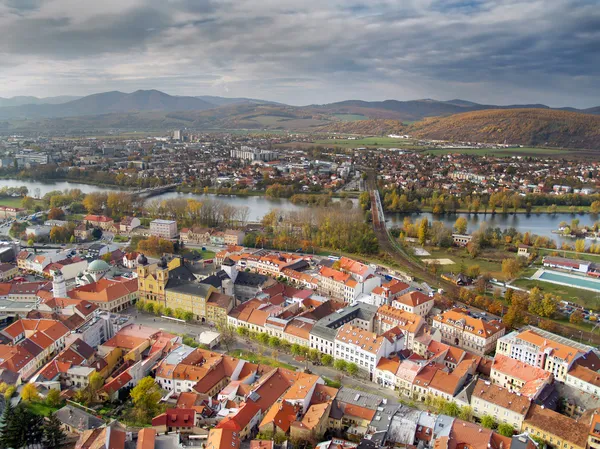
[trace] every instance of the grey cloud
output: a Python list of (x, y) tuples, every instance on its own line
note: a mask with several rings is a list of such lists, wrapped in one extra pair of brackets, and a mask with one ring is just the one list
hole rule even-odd
[[(147, 0), (139, 7), (97, 16), (82, 24), (74, 21), (70, 11), (50, 17), (40, 17), (36, 0), (9, 0), (5, 6), (23, 5), (17, 14), (0, 19), (0, 53), (23, 62), (22, 74), (26, 75), (27, 61), (35, 60), (41, 68), (59, 59), (74, 69), (71, 75), (48, 72), (49, 84), (63, 85), (59, 78), (81, 79), (82, 85), (109, 86), (153, 87), (159, 89), (175, 88), (176, 93), (198, 94), (181, 89), (210, 89), (212, 80), (241, 89), (236, 94), (250, 96), (276, 85), (280, 101), (319, 102), (325, 91), (328, 101), (350, 95), (355, 98), (405, 98), (398, 95), (455, 96), (472, 93), (490, 101), (494, 99), (494, 92), (515, 93), (506, 102), (530, 101), (553, 102), (571, 98), (574, 105), (600, 103), (600, 99), (589, 95), (600, 80), (600, 9), (596, 0), (457, 0), (369, 1), (215, 0)], [(310, 85), (315, 95), (305, 89), (304, 85)]]

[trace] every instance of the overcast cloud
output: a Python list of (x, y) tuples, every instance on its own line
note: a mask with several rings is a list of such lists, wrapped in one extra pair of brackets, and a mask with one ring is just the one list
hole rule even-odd
[(590, 107), (600, 105), (600, 0), (365, 0), (27, 0), (0, 0), (0, 96), (29, 95), (83, 95), (110, 90), (160, 89), (170, 94), (244, 96), (298, 104), (322, 103), (347, 99), (365, 100), (434, 98), (441, 99), (461, 98), (484, 103), (544, 103), (554, 106)]

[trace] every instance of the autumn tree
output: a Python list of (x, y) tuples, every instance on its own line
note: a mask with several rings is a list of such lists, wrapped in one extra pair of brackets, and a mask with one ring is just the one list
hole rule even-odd
[(583, 313), (579, 310), (574, 310), (576, 311), (572, 312), (569, 318), (569, 322), (572, 324), (578, 324), (582, 322), (583, 318)]
[(147, 422), (152, 418), (157, 415), (160, 409), (160, 404), (159, 402), (162, 396), (160, 388), (151, 377), (145, 377), (131, 390), (130, 394), (133, 403), (136, 416), (140, 422)]
[(21, 397), (24, 401), (29, 402), (39, 399), (39, 394), (36, 386), (32, 383), (27, 383), (23, 388), (21, 392)]
[(583, 239), (577, 239), (575, 243), (575, 251), (579, 253), (581, 253), (585, 252), (585, 240)]
[(513, 279), (518, 276), (521, 269), (520, 262), (515, 258), (510, 259), (504, 259), (502, 262), (502, 272), (506, 279)]
[(102, 192), (93, 192), (86, 195), (83, 200), (82, 203), (85, 208), (89, 214), (95, 214), (100, 213), (106, 204), (107, 198), (107, 194)]
[(467, 219), (466, 218), (461, 216), (455, 221), (454, 227), (455, 231), (459, 234), (466, 234), (468, 225)]
[(53, 220), (62, 220), (65, 218), (65, 214), (63, 210), (59, 208), (51, 208), (48, 214), (48, 219)]
[(418, 225), (417, 236), (418, 239), (420, 244), (423, 245), (426, 243), (429, 233), (429, 222), (427, 218), (423, 218)]

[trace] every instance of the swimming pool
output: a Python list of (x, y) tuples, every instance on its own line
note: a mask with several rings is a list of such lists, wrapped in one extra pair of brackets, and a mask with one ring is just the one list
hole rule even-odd
[(552, 283), (570, 286), (587, 290), (596, 291), (600, 292), (600, 281), (589, 278), (580, 277), (580, 276), (564, 274), (555, 272), (545, 271), (538, 276), (538, 279)]

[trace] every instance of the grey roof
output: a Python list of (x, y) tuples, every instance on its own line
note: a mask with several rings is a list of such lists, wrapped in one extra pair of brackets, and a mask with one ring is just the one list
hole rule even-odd
[(246, 286), (258, 287), (265, 283), (269, 280), (268, 276), (257, 273), (241, 271), (237, 276), (234, 283), (235, 285)]
[(381, 404), (377, 409), (375, 414), (369, 426), (373, 428), (377, 431), (387, 431), (396, 413), (402, 407), (398, 404)]
[(376, 395), (353, 389), (345, 387), (342, 387), (339, 391), (336, 397), (336, 400), (343, 403), (356, 405), (365, 408), (376, 410), (378, 407), (384, 400), (382, 397)]
[(397, 444), (403, 445), (407, 444), (410, 445), (414, 442), (418, 424), (417, 425), (421, 411), (405, 407), (402, 408), (392, 419), (388, 430), (387, 439)]
[(88, 430), (102, 426), (104, 423), (101, 419), (78, 408), (68, 405), (65, 406), (53, 414), (63, 423), (80, 430)]
[(209, 293), (210, 285), (201, 283), (189, 282), (181, 283), (177, 285), (170, 287), (167, 286), (167, 289), (171, 291), (191, 295), (203, 297), (207, 297)]
[(339, 310), (317, 321), (310, 332), (311, 335), (333, 341), (337, 333), (337, 329), (342, 326), (342, 325), (355, 319), (359, 319), (367, 321), (372, 321), (378, 309), (376, 306), (360, 302), (357, 303)]
[(515, 435), (512, 437), (512, 441), (510, 447), (512, 449), (527, 449), (529, 441), (532, 441), (527, 433), (522, 433), (524, 434)]

